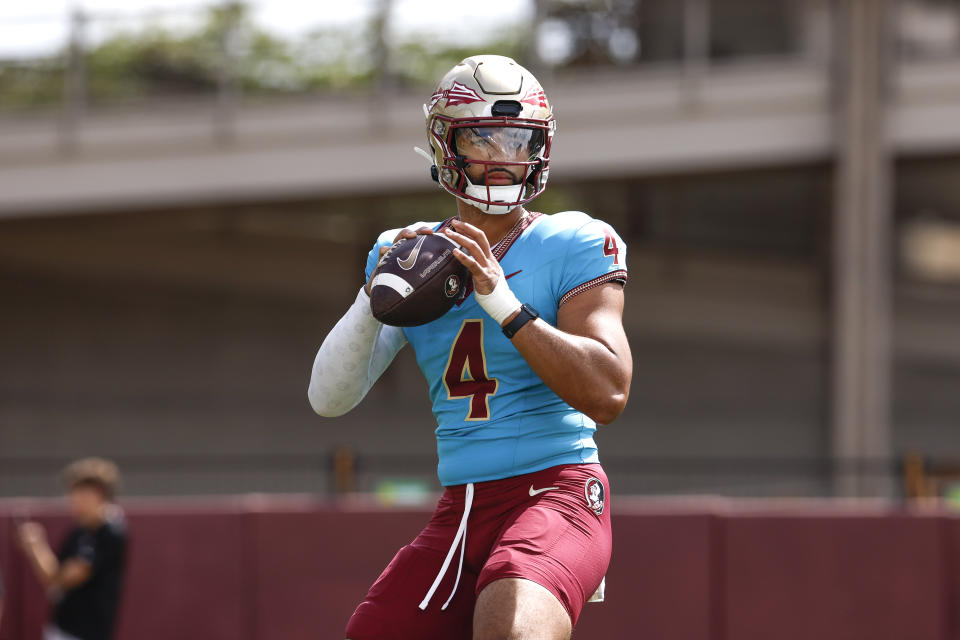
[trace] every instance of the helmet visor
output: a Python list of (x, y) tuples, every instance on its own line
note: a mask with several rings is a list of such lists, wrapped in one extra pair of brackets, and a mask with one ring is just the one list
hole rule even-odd
[(542, 151), (544, 144), (544, 132), (540, 129), (506, 126), (477, 126), (473, 127), (458, 127), (454, 129), (454, 144), (456, 152), (469, 160), (486, 161), (527, 162), (532, 160)]

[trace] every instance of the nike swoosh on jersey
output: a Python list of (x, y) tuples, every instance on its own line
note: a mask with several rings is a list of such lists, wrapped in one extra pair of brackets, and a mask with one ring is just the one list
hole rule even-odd
[(397, 259), (397, 262), (401, 269), (410, 270), (415, 264), (421, 249), (421, 247), (426, 238), (426, 235), (421, 235), (416, 244), (406, 259)]
[(560, 487), (547, 487), (539, 489), (534, 489), (533, 485), (531, 485), (529, 491), (529, 495), (532, 497), (550, 490), (556, 490)]
[(505, 276), (505, 280), (510, 278), (522, 272), (522, 268), (521, 270), (518, 270), (510, 274)]

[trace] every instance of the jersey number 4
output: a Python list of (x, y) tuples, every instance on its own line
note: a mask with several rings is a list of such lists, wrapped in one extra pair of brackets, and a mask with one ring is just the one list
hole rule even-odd
[(618, 260), (619, 250), (615, 237), (608, 229), (605, 233), (605, 239), (603, 247), (603, 254), (606, 256), (613, 256), (614, 258), (613, 264), (619, 264)]
[(498, 380), (487, 378), (483, 340), (483, 320), (469, 319), (464, 321), (451, 349), (444, 375), (444, 381), (449, 399), (470, 398), (470, 408), (466, 420), (486, 420), (490, 419), (489, 397), (497, 392)]

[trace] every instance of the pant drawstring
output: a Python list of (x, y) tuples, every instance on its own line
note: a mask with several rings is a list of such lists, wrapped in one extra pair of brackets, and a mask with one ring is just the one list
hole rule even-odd
[(445, 610), (456, 593), (461, 575), (466, 545), (466, 533), (468, 517), (471, 510), (474, 493), (474, 484), (469, 482), (466, 486), (464, 512), (456, 535), (439, 572), (425, 597), (419, 606), (420, 610), (425, 610), (440, 584), (448, 569), (455, 551), (460, 547), (460, 556), (455, 584), (449, 597), (440, 609)]

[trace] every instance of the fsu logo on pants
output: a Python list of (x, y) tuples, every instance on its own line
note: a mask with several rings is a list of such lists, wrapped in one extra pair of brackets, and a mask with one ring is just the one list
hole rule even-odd
[(585, 496), (588, 506), (599, 516), (603, 513), (605, 502), (605, 492), (603, 484), (599, 479), (592, 477), (585, 483)]

